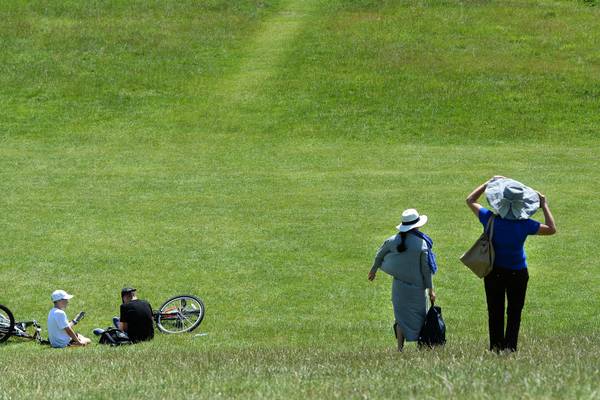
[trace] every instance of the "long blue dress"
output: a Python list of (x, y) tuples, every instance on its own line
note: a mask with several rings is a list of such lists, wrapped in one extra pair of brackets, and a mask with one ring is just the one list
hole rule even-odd
[(405, 240), (406, 250), (400, 253), (396, 250), (401, 241), (399, 233), (387, 239), (377, 252), (372, 270), (380, 268), (385, 272), (393, 276), (392, 293), (391, 297), (396, 322), (400, 327), (407, 341), (416, 341), (426, 316), (426, 296), (425, 289), (432, 288), (432, 276), (427, 257), (428, 248), (425, 241), (409, 232)]

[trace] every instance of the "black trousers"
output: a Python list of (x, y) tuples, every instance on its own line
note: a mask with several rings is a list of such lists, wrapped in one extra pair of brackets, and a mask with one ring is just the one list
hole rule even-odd
[[(512, 270), (500, 268), (494, 268), (484, 279), (488, 311), (488, 318), (490, 345), (490, 350), (495, 351), (508, 350), (516, 352), (521, 318), (521, 313), (524, 305), (528, 280), (529, 278), (527, 269), (519, 270)], [(506, 312), (507, 316), (506, 329), (504, 333), (504, 329), (505, 297), (508, 304)]]

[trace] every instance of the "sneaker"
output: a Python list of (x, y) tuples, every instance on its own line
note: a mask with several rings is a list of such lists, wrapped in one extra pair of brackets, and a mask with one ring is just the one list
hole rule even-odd
[(73, 324), (76, 324), (80, 322), (85, 316), (85, 312), (83, 311), (82, 311), (78, 313), (73, 320)]
[(101, 336), (105, 331), (105, 330), (100, 328), (96, 328), (93, 330), (93, 334), (97, 336)]

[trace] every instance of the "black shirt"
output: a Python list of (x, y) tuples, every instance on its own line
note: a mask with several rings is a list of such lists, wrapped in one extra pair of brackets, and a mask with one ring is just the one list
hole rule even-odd
[(120, 306), (120, 321), (126, 323), (127, 323), (127, 333), (131, 341), (134, 342), (144, 341), (153, 339), (154, 335), (154, 323), (151, 305), (147, 301), (136, 299)]

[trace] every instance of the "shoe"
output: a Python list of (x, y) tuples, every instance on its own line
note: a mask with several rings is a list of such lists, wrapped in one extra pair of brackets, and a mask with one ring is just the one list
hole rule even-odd
[(85, 316), (85, 312), (83, 311), (82, 311), (78, 313), (72, 321), (74, 325), (78, 324)]
[(97, 336), (101, 336), (105, 331), (105, 330), (100, 328), (96, 328), (93, 330), (93, 334)]

